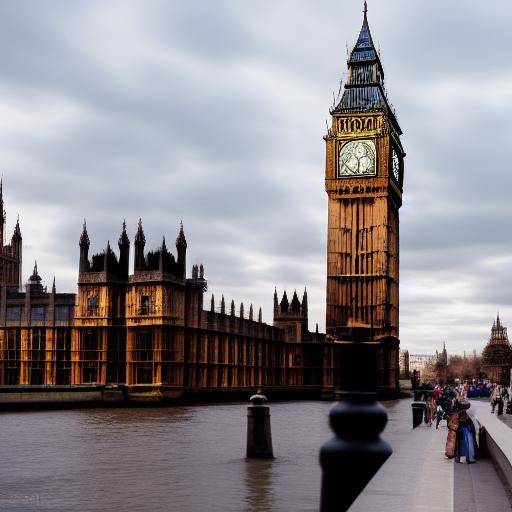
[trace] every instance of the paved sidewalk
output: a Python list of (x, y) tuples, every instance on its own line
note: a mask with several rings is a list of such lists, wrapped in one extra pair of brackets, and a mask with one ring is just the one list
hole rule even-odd
[[(374, 509), (380, 512), (394, 512), (398, 511), (417, 512), (503, 512), (512, 510), (508, 497), (490, 459), (479, 459), (476, 464), (455, 463), (444, 456), (447, 433), (446, 423), (442, 421), (442, 426), (437, 430), (424, 424), (413, 430), (411, 424), (407, 422), (397, 438), (388, 440), (393, 447), (394, 453), (369, 484), (350, 509), (351, 512), (367, 512)], [(499, 429), (512, 440), (510, 429), (488, 412), (495, 429)], [(488, 407), (488, 403), (482, 403), (482, 407)], [(481, 414), (487, 418), (483, 408)]]
[(476, 464), (468, 465), (463, 463), (459, 464), (454, 464), (454, 512), (499, 512), (512, 510), (509, 500), (501, 481), (497, 476), (494, 466), (490, 459), (479, 459)]
[(422, 425), (414, 430), (410, 429), (402, 435), (400, 444), (391, 443), (394, 449), (393, 455), (384, 465), (350, 509), (351, 512), (367, 512), (372, 509), (381, 512), (395, 512), (400, 510), (412, 512), (453, 512), (453, 496), (454, 482), (453, 462), (444, 456), (444, 451), (447, 434), (447, 427), (442, 427), (438, 430), (432, 427)]

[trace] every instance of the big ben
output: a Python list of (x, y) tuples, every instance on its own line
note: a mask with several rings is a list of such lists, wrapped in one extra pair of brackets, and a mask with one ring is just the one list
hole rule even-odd
[(326, 136), (326, 161), (325, 184), (328, 197), (327, 293), (326, 322), (327, 335), (333, 342), (341, 341), (355, 327), (366, 329), (372, 340), (378, 342), (378, 387), (393, 392), (398, 386), (399, 310), (399, 209), (402, 203), (404, 160), (405, 153), (400, 141), (401, 130), (384, 88), (384, 71), (369, 28), (365, 3), (363, 24), (357, 41), (348, 59), (348, 75), (341, 97), (331, 110), (332, 124)]

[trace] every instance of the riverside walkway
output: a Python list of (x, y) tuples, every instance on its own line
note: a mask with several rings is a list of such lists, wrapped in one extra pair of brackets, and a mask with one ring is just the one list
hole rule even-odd
[[(476, 464), (468, 465), (464, 463), (458, 464), (446, 458), (444, 452), (447, 433), (446, 423), (444, 420), (438, 430), (425, 424), (407, 433), (402, 432), (399, 439), (386, 438), (394, 448), (393, 454), (350, 508), (350, 512), (361, 512), (371, 510), (382, 512), (394, 512), (398, 510), (414, 512), (499, 512), (512, 510), (507, 492), (490, 458), (480, 458)], [(493, 420), (500, 423), (508, 432), (509, 436), (500, 438), (499, 442), (512, 445), (512, 433), (509, 427), (489, 413)], [(475, 411), (483, 420), (484, 406), (489, 409), (488, 404), (471, 404)]]

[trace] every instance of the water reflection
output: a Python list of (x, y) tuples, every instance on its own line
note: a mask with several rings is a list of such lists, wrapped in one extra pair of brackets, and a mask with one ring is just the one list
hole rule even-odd
[(273, 496), (272, 488), (273, 466), (274, 461), (271, 459), (247, 459), (245, 465), (244, 477), (245, 495), (244, 501), (245, 505), (244, 510), (251, 512), (264, 512), (272, 510)]

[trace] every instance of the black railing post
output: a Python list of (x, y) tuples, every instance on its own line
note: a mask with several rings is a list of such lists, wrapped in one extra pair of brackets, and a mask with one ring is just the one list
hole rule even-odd
[(322, 468), (321, 512), (345, 512), (392, 453), (390, 445), (381, 439), (380, 435), (387, 422), (387, 411), (376, 402), (377, 350), (378, 343), (367, 341), (370, 337), (369, 332), (354, 327), (342, 337), (351, 340), (337, 343), (338, 357), (338, 369), (341, 381), (340, 402), (332, 408), (329, 416), (330, 426), (336, 435), (323, 445), (320, 452), (320, 461)]

